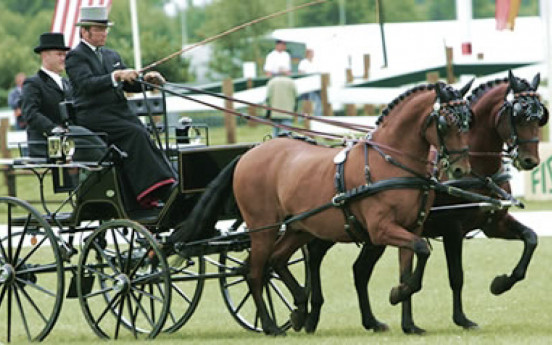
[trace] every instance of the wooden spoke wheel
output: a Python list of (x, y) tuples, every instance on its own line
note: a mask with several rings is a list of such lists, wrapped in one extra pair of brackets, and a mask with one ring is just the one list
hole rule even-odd
[(171, 302), (171, 284), (169, 267), (164, 256), (157, 243), (148, 230), (138, 223), (127, 220), (115, 220), (104, 223), (87, 238), (78, 265), (77, 292), (82, 310), (89, 325), (99, 337), (109, 339), (119, 339), (121, 330), (126, 330), (136, 338), (141, 335), (152, 339), (161, 331), (168, 314)]
[(64, 274), (63, 263), (59, 252), (58, 241), (51, 228), (43, 219), (36, 209), (27, 203), (18, 199), (10, 197), (0, 197), (0, 208), (3, 209), (0, 230), (0, 344), (4, 341), (18, 343), (25, 341), (41, 341), (47, 336), (54, 326), (62, 306), (64, 287)]
[[(246, 279), (248, 268), (249, 249), (238, 252), (224, 252), (220, 254), (219, 265), (219, 273), (226, 274), (218, 280), (226, 306), (236, 321), (244, 328), (256, 332), (262, 332), (261, 322)], [(286, 330), (291, 327), (290, 314), (295, 308), (292, 295), (274, 270), (268, 269), (263, 295), (265, 302), (269, 309), (270, 315), (281, 329)], [(303, 287), (308, 286), (309, 276), (306, 248), (301, 248), (289, 259), (288, 266), (292, 274)]]
[(185, 259), (175, 255), (168, 259), (171, 275), (171, 287), (172, 291), (171, 298), (171, 305), (165, 325), (164, 331), (170, 333), (174, 332), (181, 328), (191, 317), (198, 305), (204, 287), (205, 261), (202, 256)]

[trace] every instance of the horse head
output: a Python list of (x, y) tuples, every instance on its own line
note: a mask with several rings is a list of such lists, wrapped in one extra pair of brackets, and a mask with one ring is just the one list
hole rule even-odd
[(540, 82), (540, 74), (536, 74), (531, 83), (516, 77), (509, 71), (508, 79), (509, 84), (505, 97), (504, 103), (496, 118), (496, 128), (499, 135), (506, 144), (513, 161), (515, 167), (521, 170), (530, 170), (539, 164), (540, 160), (538, 150), (539, 136), (539, 128), (545, 125), (548, 121), (548, 110), (541, 102), (538, 93), (536, 92)]
[(468, 133), (472, 120), (472, 113), (465, 100), (464, 96), (472, 85), (473, 79), (461, 89), (457, 90), (443, 83), (437, 83), (435, 86), (436, 97), (432, 111), (426, 120), (422, 134), (430, 144), (438, 149), (439, 157), (439, 168), (448, 174), (449, 178), (458, 179), (470, 173), (470, 167), (468, 155)]

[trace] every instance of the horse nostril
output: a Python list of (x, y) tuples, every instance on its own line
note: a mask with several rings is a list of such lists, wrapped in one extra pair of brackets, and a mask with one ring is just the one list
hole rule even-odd
[(523, 164), (525, 168), (530, 169), (534, 167), (538, 164), (537, 160), (533, 157), (528, 157), (523, 160)]

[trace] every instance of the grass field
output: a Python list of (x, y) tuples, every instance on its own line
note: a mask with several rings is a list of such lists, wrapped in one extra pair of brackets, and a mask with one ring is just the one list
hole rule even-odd
[[(466, 331), (455, 326), (451, 319), (451, 296), (448, 285), (441, 242), (432, 241), (433, 250), (426, 272), (423, 290), (414, 297), (414, 317), (418, 325), (429, 331), (424, 336), (408, 336), (403, 334), (400, 328), (400, 306), (390, 306), (388, 299), (389, 289), (397, 283), (397, 250), (389, 247), (375, 270), (369, 290), (371, 294), (372, 306), (376, 316), (390, 326), (390, 331), (386, 333), (367, 332), (362, 328), (352, 280), (351, 266), (359, 250), (353, 245), (338, 245), (330, 251), (322, 267), (323, 286), (326, 300), (318, 330), (315, 334), (297, 333), (290, 330), (286, 338), (272, 338), (242, 329), (233, 319), (226, 309), (216, 282), (208, 280), (197, 311), (189, 322), (179, 331), (173, 334), (162, 334), (155, 339), (155, 344), (173, 345), (180, 344), (349, 344), (371, 343), (376, 344), (550, 344), (552, 337), (552, 308), (550, 304), (550, 285), (552, 274), (552, 238), (541, 238), (526, 279), (502, 296), (494, 296), (489, 291), (489, 284), (496, 274), (509, 273), (513, 267), (522, 247), (521, 243), (482, 239), (465, 241), (464, 256), (465, 276), (464, 305), (467, 316), (480, 325), (480, 330)], [(77, 344), (82, 345), (97, 344), (99, 340), (86, 324), (76, 300), (65, 300), (60, 317), (51, 334), (45, 339), (45, 344)], [(116, 344), (151, 344), (149, 340), (134, 340), (126, 330)]]

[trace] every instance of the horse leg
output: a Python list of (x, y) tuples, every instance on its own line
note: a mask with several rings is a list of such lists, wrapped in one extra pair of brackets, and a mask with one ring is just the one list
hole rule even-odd
[(401, 260), (401, 274), (400, 285), (392, 288), (390, 295), (390, 303), (394, 305), (405, 300), (414, 293), (420, 291), (422, 287), (422, 281), (425, 268), (430, 252), (427, 242), (423, 239), (418, 237), (419, 238), (414, 239), (406, 245), (399, 247), (399, 251), (403, 254), (405, 250), (412, 250), (416, 256), (417, 260), (416, 266), (413, 273), (411, 275), (410, 272), (411, 264), (406, 263)]
[(460, 224), (454, 224), (453, 228), (446, 232), (443, 237), (444, 247), (446, 258), (448, 271), (449, 283), (451, 289), (453, 293), (453, 320), (455, 324), (466, 329), (473, 329), (478, 328), (478, 325), (467, 318), (463, 310), (462, 299), (462, 290), (464, 281), (464, 277), (462, 259), (463, 237), (462, 229)]
[[(420, 335), (426, 333), (425, 329), (416, 326), (413, 320), (412, 307), (412, 296), (410, 296), (401, 302), (401, 328), (405, 334), (415, 334)], [(399, 260), (401, 267), (401, 273), (400, 278), (402, 283), (411, 279), (412, 273), (413, 251), (400, 251), (399, 256)]]
[(535, 249), (538, 243), (538, 238), (536, 234), (533, 230), (516, 220), (511, 215), (507, 214), (502, 220), (497, 223), (495, 227), (483, 230), (488, 237), (496, 237), (508, 239), (521, 239), (524, 244), (524, 249), (521, 257), (510, 276), (504, 275), (496, 276), (491, 284), (490, 289), (493, 294), (498, 295), (508, 291), (517, 282), (524, 279), (530, 262)]
[(369, 299), (368, 288), (368, 283), (376, 263), (380, 258), (385, 250), (385, 246), (375, 246), (370, 243), (363, 244), (363, 246), (353, 266), (355, 284), (361, 312), (362, 324), (367, 331), (371, 329), (375, 332), (381, 332), (388, 331), (389, 329), (388, 325), (377, 320), (372, 312)]
[(275, 249), (270, 259), (270, 264), (286, 286), (292, 295), (296, 309), (292, 311), (290, 318), (293, 327), (295, 331), (299, 331), (303, 327), (307, 313), (308, 294), (308, 290), (301, 286), (290, 271), (288, 265), (290, 257), (302, 246), (307, 243), (312, 239), (312, 235), (304, 232), (288, 231), (276, 242)]
[(307, 333), (311, 333), (315, 332), (319, 321), (321, 309), (324, 301), (321, 284), (320, 271), (322, 261), (327, 252), (336, 242), (327, 241), (320, 239), (313, 239), (307, 244), (309, 256), (309, 263), (308, 268), (310, 272), (310, 280), (311, 288), (310, 305), (311, 309), (305, 321), (305, 329)]
[(275, 240), (275, 234), (270, 238), (267, 237), (271, 234), (266, 233), (262, 233), (251, 234), (251, 248), (249, 260), (250, 268), (247, 276), (247, 280), (251, 294), (255, 303), (264, 333), (268, 335), (285, 335), (285, 332), (277, 326), (274, 320), (270, 317), (269, 312), (262, 295), (265, 281), (267, 264), (268, 260), (273, 248)]

